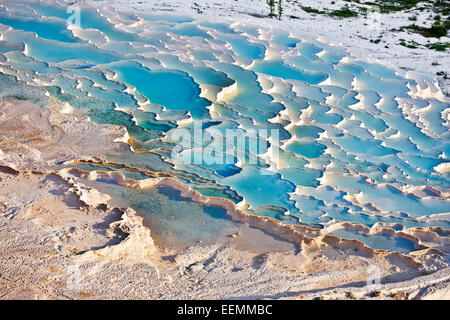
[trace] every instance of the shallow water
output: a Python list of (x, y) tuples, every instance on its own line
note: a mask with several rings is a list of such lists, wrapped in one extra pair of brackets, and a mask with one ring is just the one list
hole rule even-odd
[[(426, 96), (419, 90), (440, 91), (429, 78), (412, 78), (400, 70), (353, 55), (344, 48), (306, 39), (285, 31), (231, 21), (211, 21), (167, 14), (128, 14), (102, 8), (81, 7), (81, 25), (67, 27), (67, 7), (48, 2), (19, 1), (7, 6), (8, 12), (0, 12), (1, 94), (9, 96), (14, 90), (14, 85), (7, 73), (33, 85), (40, 84), (53, 98), (71, 104), (73, 112), (87, 114), (93, 122), (123, 125), (129, 131), (132, 145), (147, 152), (108, 156), (109, 161), (130, 165), (137, 170), (118, 165), (77, 164), (73, 166), (86, 171), (100, 170), (121, 172), (128, 179), (140, 180), (154, 177), (138, 169), (166, 173), (205, 196), (223, 198), (249, 206), (249, 213), (273, 218), (288, 224), (301, 224), (321, 230), (340, 221), (370, 227), (379, 222), (402, 225), (402, 229), (438, 226), (449, 230), (449, 174), (435, 170), (437, 166), (449, 161), (450, 147), (448, 114), (449, 104), (442, 95)], [(160, 241), (180, 245), (235, 231), (237, 227), (220, 208), (202, 205), (183, 198), (173, 190), (161, 188), (142, 191), (117, 188), (128, 197), (128, 205), (139, 211)], [(338, 237), (356, 239), (374, 248), (409, 252), (417, 249), (410, 240), (382, 235), (342, 230), (331, 233)], [(227, 129), (240, 137), (249, 137), (245, 142), (227, 141)], [(178, 128), (193, 138), (182, 141), (175, 139)], [(226, 159), (226, 163), (209, 162), (215, 156)], [(201, 120), (201, 134), (196, 136), (196, 124)], [(182, 159), (201, 160), (185, 164)], [(176, 155), (171, 152), (175, 147), (182, 151)], [(29, 98), (31, 93), (14, 93)]]

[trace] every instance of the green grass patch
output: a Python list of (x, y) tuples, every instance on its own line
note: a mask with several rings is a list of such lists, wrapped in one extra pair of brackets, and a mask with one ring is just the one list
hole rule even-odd
[(440, 20), (436, 20), (435, 24), (434, 24), (430, 27), (425, 27), (419, 26), (415, 24), (407, 26), (400, 27), (399, 31), (410, 30), (414, 31), (420, 34), (425, 37), (430, 37), (439, 38), (447, 35), (448, 31), (450, 28), (450, 21), (448, 20), (442, 24)]
[(447, 51), (445, 50), (450, 49), (450, 43), (448, 42), (435, 42), (437, 43), (427, 44), (425, 45), (427, 48), (439, 51)]
[(358, 16), (358, 13), (354, 11), (353, 11), (348, 7), (346, 6), (340, 9), (336, 10), (335, 10), (329, 13), (329, 15), (334, 17), (345, 18), (354, 17)]
[(384, 0), (386, 1), (370, 2), (366, 2), (363, 4), (370, 5), (375, 5), (379, 7), (381, 13), (387, 13), (396, 12), (404, 10), (413, 8), (414, 7), (420, 2), (424, 1), (426, 0)]
[(403, 46), (411, 49), (415, 49), (419, 47), (421, 45), (415, 41), (412, 40), (407, 42), (406, 41), (402, 39), (400, 43), (399, 44)]
[(317, 9), (306, 6), (301, 6), (301, 9), (306, 12), (308, 13), (317, 14), (326, 14), (327, 12)]

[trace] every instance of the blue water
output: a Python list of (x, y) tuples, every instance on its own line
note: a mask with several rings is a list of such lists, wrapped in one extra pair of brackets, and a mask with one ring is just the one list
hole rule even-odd
[(6, 25), (10, 26), (15, 29), (32, 32), (35, 32), (39, 37), (51, 40), (56, 40), (56, 41), (72, 43), (73, 42), (79, 42), (80, 40), (72, 35), (71, 31), (65, 28), (65, 21), (58, 21), (60, 20), (53, 21), (49, 19), (41, 20), (30, 19), (11, 16), (0, 12), (0, 23)]
[[(4, 96), (27, 98), (38, 93), (37, 85), (51, 97), (72, 106), (73, 112), (88, 115), (91, 121), (125, 126), (130, 136), (130, 143), (136, 152), (108, 155), (110, 161), (136, 167), (79, 165), (79, 169), (117, 171), (132, 179), (140, 180), (154, 177), (141, 169), (167, 174), (206, 196), (224, 198), (237, 203), (245, 201), (249, 213), (270, 217), (289, 224), (302, 223), (318, 230), (341, 221), (372, 228), (378, 221), (396, 225), (388, 227), (398, 231), (416, 227), (441, 227), (445, 237), (450, 223), (444, 214), (450, 212), (450, 200), (444, 196), (450, 186), (448, 172), (437, 172), (436, 167), (450, 161), (450, 138), (448, 121), (444, 117), (450, 107), (448, 100), (411, 94), (431, 84), (429, 77), (420, 80), (407, 77), (393, 67), (354, 56), (344, 48), (308, 39), (281, 30), (243, 23), (202, 19), (198, 21), (192, 17), (159, 13), (126, 13), (81, 6), (81, 30), (92, 32), (72, 32), (67, 26), (67, 7), (53, 3), (18, 1), (4, 5), (9, 9), (0, 12), (0, 57), (1, 71), (0, 92)], [(195, 242), (196, 233), (208, 237), (235, 228), (221, 208), (203, 206), (187, 200), (175, 191), (165, 188), (143, 192), (118, 190), (118, 196), (127, 193), (129, 204), (140, 212), (159, 237), (169, 234), (172, 243)], [(412, 241), (379, 233), (368, 234), (340, 228), (331, 234), (339, 237), (359, 240), (374, 248), (410, 252), (417, 249)], [(172, 136), (179, 129), (195, 137), (195, 124), (201, 120), (202, 140), (175, 141)], [(226, 140), (230, 129), (236, 137), (248, 137), (243, 143)], [(29, 92), (22, 91), (17, 79), (28, 82)], [(184, 209), (189, 213), (186, 217), (175, 217), (177, 211)], [(94, 29), (108, 40), (100, 41), (92, 33)], [(273, 58), (270, 50), (278, 50), (279, 55)], [(227, 159), (224, 164), (213, 159)], [(178, 155), (170, 152), (179, 147)]]
[(323, 154), (323, 152), (326, 148), (325, 146), (319, 143), (315, 142), (293, 142), (295, 143), (289, 144), (286, 148), (287, 150), (297, 154), (299, 154), (307, 158), (318, 158), (319, 156)]
[(310, 84), (317, 84), (327, 79), (329, 77), (325, 74), (316, 72), (305, 72), (294, 68), (287, 65), (281, 61), (264, 61), (262, 62), (256, 62), (252, 68), (254, 71), (267, 74), (273, 76), (279, 77), (285, 79), (289, 79), (298, 80), (306, 82)]
[(219, 35), (218, 38), (227, 42), (230, 44), (233, 50), (237, 55), (245, 57), (251, 59), (263, 59), (265, 54), (266, 50), (264, 46), (250, 41), (243, 37)]
[(109, 65), (109, 68), (116, 72), (119, 79), (134, 86), (140, 92), (148, 98), (153, 103), (160, 104), (165, 106), (170, 109), (179, 110), (188, 110), (194, 118), (202, 118), (207, 115), (205, 107), (211, 103), (207, 100), (199, 97), (200, 91), (199, 87), (188, 75), (178, 71), (152, 70), (132, 62)]
[(294, 135), (298, 138), (315, 138), (313, 139), (319, 138), (319, 134), (325, 131), (319, 127), (308, 125), (305, 125), (301, 126), (297, 126), (293, 131)]
[[(83, 8), (82, 12), (80, 15), (80, 27), (84, 29), (95, 29), (100, 31), (106, 35), (111, 41), (137, 41), (141, 38), (133, 34), (120, 30), (110, 23), (102, 16), (98, 12), (95, 8)], [(55, 17), (65, 20), (73, 13), (67, 13), (67, 8), (54, 6), (55, 5), (48, 5), (37, 2), (32, 2), (28, 5), (40, 14), (46, 16)]]

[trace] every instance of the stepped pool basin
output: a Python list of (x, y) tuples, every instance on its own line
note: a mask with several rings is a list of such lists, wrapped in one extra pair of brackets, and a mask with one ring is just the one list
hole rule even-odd
[[(435, 231), (436, 237), (448, 237), (450, 226), (450, 104), (433, 79), (412, 74), (369, 58), (360, 57), (340, 46), (268, 27), (227, 20), (211, 21), (167, 14), (129, 14), (108, 8), (75, 7), (63, 2), (19, 1), (6, 3), (0, 13), (0, 91), (3, 97), (25, 95), (14, 91), (16, 80), (42, 89), (55, 101), (68, 104), (72, 113), (87, 115), (92, 122), (125, 126), (131, 151), (104, 156), (110, 164), (74, 162), (60, 166), (86, 172), (119, 173), (129, 180), (143, 181), (164, 175), (204, 197), (226, 199), (248, 214), (275, 219), (281, 223), (302, 226), (316, 236), (326, 235), (359, 241), (372, 248), (409, 253), (420, 248), (409, 233), (419, 228)], [(99, 181), (96, 186), (101, 185), (138, 212), (154, 232), (158, 242), (179, 245), (211, 240), (236, 229), (236, 224), (221, 206), (200, 204), (167, 185), (138, 191), (110, 181)]]

